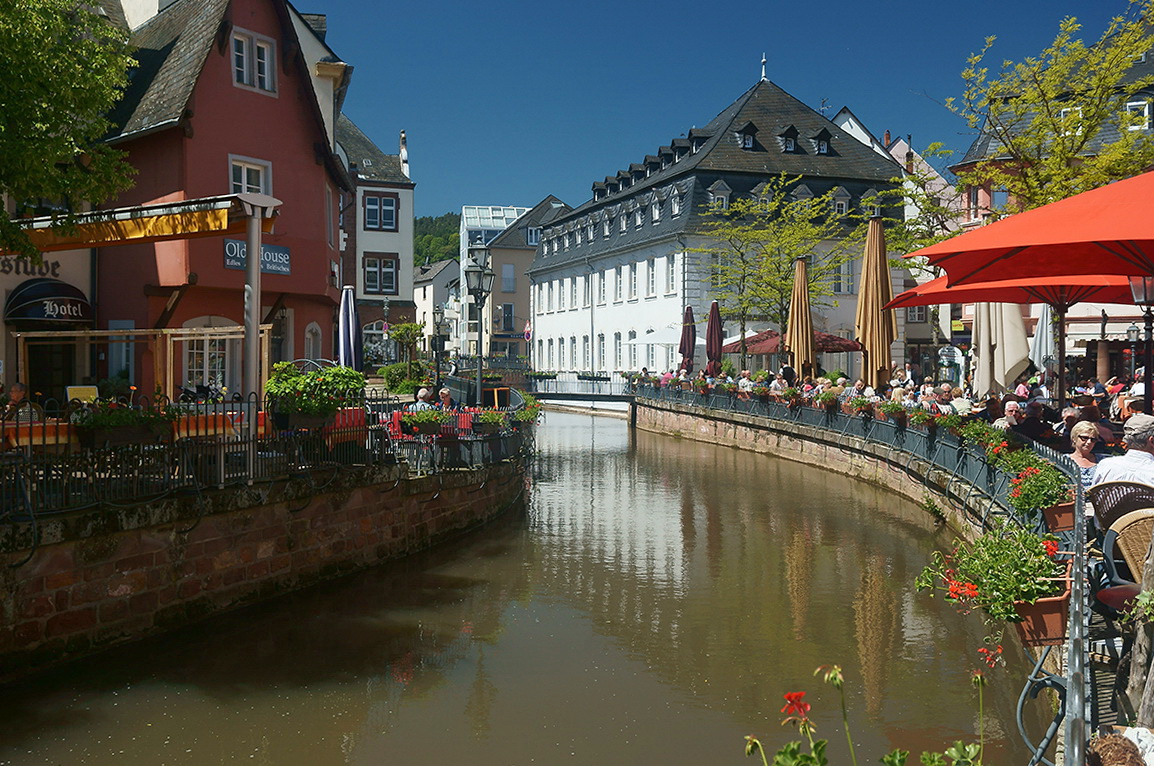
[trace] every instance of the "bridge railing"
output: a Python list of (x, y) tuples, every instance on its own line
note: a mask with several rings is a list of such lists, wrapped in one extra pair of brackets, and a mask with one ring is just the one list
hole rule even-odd
[[(1025, 518), (1008, 503), (1012, 476), (990, 463), (984, 450), (948, 431), (905, 426), (894, 421), (803, 404), (795, 407), (776, 401), (737, 397), (729, 393), (703, 393), (675, 388), (640, 385), (632, 389), (637, 401), (649, 399), (759, 416), (788, 424), (801, 424), (824, 431), (823, 438), (836, 444), (848, 443), (848, 438), (863, 439), (889, 452), (888, 461), (908, 467), (915, 460), (925, 461), (950, 474), (944, 491), (966, 492), (966, 516), (985, 530), (1001, 519), (1009, 519), (1040, 532), (1045, 530), (1045, 521)], [(1076, 521), (1074, 531), (1062, 533), (1063, 546), (1073, 551), (1073, 576), (1067, 630), (1067, 659), (1064, 678), (1042, 669), (1053, 647), (1046, 647), (1038, 658), (1020, 696), (1017, 713), (1018, 732), (1033, 754), (1029, 764), (1054, 765), (1044, 756), (1064, 722), (1065, 728), (1065, 763), (1083, 763), (1092, 720), (1088, 677), (1089, 651), (1088, 629), (1091, 597), (1087, 575), (1084, 525)], [(1024, 709), (1028, 700), (1035, 699), (1043, 688), (1056, 691), (1060, 706), (1039, 742), (1032, 741), (1024, 728)], [(1069, 458), (1041, 445), (1033, 450), (1060, 469), (1077, 489), (1075, 519), (1083, 519), (1084, 500), (1077, 469)], [(980, 504), (972, 503), (974, 493), (979, 491), (986, 501)]]
[(593, 398), (600, 396), (621, 396), (631, 392), (629, 379), (615, 372), (582, 373), (574, 372), (558, 372), (556, 373), (530, 373), (526, 375), (526, 384), (530, 392), (536, 395), (560, 394), (568, 396), (587, 395)]

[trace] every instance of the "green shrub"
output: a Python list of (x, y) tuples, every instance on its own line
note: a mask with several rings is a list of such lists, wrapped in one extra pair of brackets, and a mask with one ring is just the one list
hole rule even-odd
[(415, 391), (420, 385), (403, 386), (407, 380), (411, 385), (423, 380), (428, 376), (430, 371), (424, 363), (418, 360), (414, 360), (411, 365), (412, 373), (412, 378), (408, 378), (409, 364), (402, 362), (382, 367), (379, 371), (380, 376), (384, 379), (385, 388), (393, 393), (405, 393)]

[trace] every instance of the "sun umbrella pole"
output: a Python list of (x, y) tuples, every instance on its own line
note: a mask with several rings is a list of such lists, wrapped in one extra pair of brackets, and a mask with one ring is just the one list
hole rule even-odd
[(1065, 390), (1066, 384), (1065, 376), (1066, 366), (1066, 318), (1067, 306), (1064, 302), (1056, 306), (1058, 317), (1058, 381), (1058, 393), (1059, 413), (1065, 408), (1066, 394)]

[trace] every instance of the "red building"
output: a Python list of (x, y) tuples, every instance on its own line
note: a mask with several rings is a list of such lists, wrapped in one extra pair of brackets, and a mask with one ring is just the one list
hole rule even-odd
[[(272, 325), (269, 359), (333, 358), (334, 316), (339, 297), (340, 241), (338, 219), (342, 196), (352, 188), (348, 174), (334, 152), (334, 125), (352, 71), (323, 43), (323, 17), (302, 16), (283, 0), (176, 0), (133, 31), (138, 63), (123, 101), (113, 116), (117, 128), (109, 143), (127, 152), (137, 172), (134, 187), (105, 206), (116, 207), (246, 192), (266, 193), (282, 201), (273, 233), (263, 237), (261, 308), (263, 322)], [(100, 249), (96, 255), (98, 329), (219, 327), (244, 324), (244, 239), (205, 238)], [(241, 345), (238, 340), (186, 341), (174, 360), (176, 380), (193, 385), (210, 380), (236, 391), (241, 383)], [(143, 392), (155, 385), (151, 366), (138, 346), (110, 346), (106, 357), (97, 362), (97, 378), (126, 369)]]

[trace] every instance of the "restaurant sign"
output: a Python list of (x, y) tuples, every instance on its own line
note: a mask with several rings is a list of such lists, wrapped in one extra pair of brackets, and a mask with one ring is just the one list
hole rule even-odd
[[(261, 263), (261, 272), (264, 273), (290, 275), (290, 248), (281, 246), (262, 244)], [(247, 242), (239, 240), (224, 239), (224, 266), (230, 269), (245, 270), (247, 262)]]

